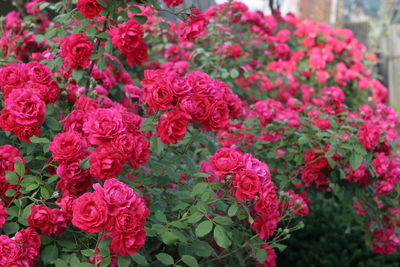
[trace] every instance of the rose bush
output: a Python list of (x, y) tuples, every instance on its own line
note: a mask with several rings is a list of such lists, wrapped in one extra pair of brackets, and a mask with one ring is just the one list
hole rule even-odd
[[(287, 15), (266, 16), (260, 12), (252, 12), (243, 4), (234, 1), (211, 7), (204, 13), (194, 8), (186, 10), (179, 7), (184, 1), (163, 1), (166, 6), (178, 7), (179, 24), (163, 20), (165, 11), (158, 1), (88, 0), (50, 2), (34, 0), (25, 4), (26, 14), (22, 6), (7, 15), (0, 41), (0, 89), (1, 93), (0, 138), (0, 199), (0, 264), (6, 266), (98, 266), (173, 265), (178, 266), (255, 265), (273, 266), (291, 232), (304, 227), (301, 218), (311, 213), (314, 196), (332, 198), (347, 211), (354, 208), (347, 221), (349, 228), (364, 227), (369, 247), (378, 254), (393, 254), (398, 247), (400, 162), (396, 112), (384, 104), (388, 91), (374, 76), (371, 67), (376, 60), (353, 36), (350, 31)], [(53, 11), (57, 14), (50, 22), (47, 11)]]

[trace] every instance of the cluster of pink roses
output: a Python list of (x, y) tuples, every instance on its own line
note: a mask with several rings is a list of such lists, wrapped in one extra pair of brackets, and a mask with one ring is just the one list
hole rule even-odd
[(141, 197), (125, 184), (115, 179), (108, 179), (103, 186), (97, 184), (93, 185), (94, 193), (86, 193), (74, 200), (72, 208), (72, 224), (79, 228), (83, 231), (89, 233), (95, 233), (104, 232), (104, 238), (112, 238), (110, 246), (112, 255), (118, 253), (124, 256), (128, 256), (138, 251), (145, 244), (146, 236), (146, 232), (144, 227), (149, 211), (146, 206), (142, 197)]
[[(98, 103), (94, 100), (82, 95), (76, 103), (77, 109), (71, 112), (63, 122), (64, 132), (57, 134), (51, 143), (49, 148), (53, 155), (53, 157), (59, 164), (57, 172), (61, 179), (58, 185), (63, 192), (77, 195), (81, 194), (91, 187), (94, 177), (99, 180), (103, 180), (112, 178), (118, 175), (122, 170), (124, 164), (128, 160), (131, 168), (136, 168), (145, 163), (150, 155), (149, 141), (144, 137), (144, 132), (140, 131), (140, 125), (144, 118), (127, 111), (124, 107), (117, 105), (114, 107), (100, 107)], [(90, 170), (85, 170), (80, 167), (80, 162), (84, 159), (89, 156)], [(89, 147), (98, 146), (90, 152)]]
[(146, 70), (144, 74), (144, 79), (141, 83), (143, 87), (143, 98), (152, 111), (167, 110), (161, 117), (156, 129), (156, 134), (165, 144), (176, 143), (184, 138), (189, 122), (197, 122), (201, 124), (201, 128), (207, 131), (224, 129), (230, 120), (237, 118), (241, 113), (241, 102), (237, 95), (232, 92), (225, 83), (217, 80), (212, 80), (207, 73), (197, 71), (189, 72), (183, 77), (173, 71), (155, 70)]
[[(282, 201), (278, 200), (277, 188), (271, 178), (271, 174), (267, 165), (259, 160), (249, 153), (243, 153), (239, 150), (234, 148), (222, 148), (216, 151), (214, 155), (210, 157), (210, 162), (203, 162), (202, 166), (204, 172), (212, 175), (206, 181), (211, 182), (216, 180), (226, 184), (232, 190), (232, 194), (238, 199), (251, 204), (250, 206), (254, 222), (251, 223), (251, 227), (256, 231), (260, 238), (266, 240), (273, 235), (279, 222), (280, 218), (288, 209), (292, 209), (295, 214), (305, 217), (308, 213), (308, 205), (305, 198), (297, 194), (292, 190), (288, 191)], [(268, 261), (274, 262), (274, 260), (268, 258)]]
[(41, 240), (39, 235), (32, 227), (28, 227), (28, 228), (21, 230), (15, 234), (14, 238), (11, 238), (6, 235), (0, 235), (0, 266), (33, 266), (40, 261), (38, 259), (41, 244)]
[(40, 129), (39, 125), (44, 122), (44, 116), (46, 112), (46, 104), (53, 103), (58, 99), (60, 90), (57, 84), (52, 78), (53, 74), (48, 67), (37, 62), (31, 62), (26, 64), (20, 64), (18, 63), (6, 65), (0, 68), (0, 89), (3, 94), (5, 101), (5, 107), (2, 109), (0, 117), (0, 126), (3, 130), (13, 132), (21, 141), (29, 141), (33, 135), (40, 136)]

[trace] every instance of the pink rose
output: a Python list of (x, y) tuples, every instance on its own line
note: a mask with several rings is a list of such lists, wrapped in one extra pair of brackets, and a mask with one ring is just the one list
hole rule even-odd
[(74, 201), (73, 206), (73, 215), (72, 224), (80, 229), (85, 232), (90, 233), (97, 233), (103, 230), (108, 220), (108, 205), (100, 194), (96, 192), (92, 193), (86, 193), (81, 196)]
[(190, 118), (187, 114), (180, 111), (176, 109), (164, 113), (161, 117), (156, 129), (156, 136), (160, 138), (163, 143), (169, 144), (171, 143), (176, 144), (180, 140), (184, 138), (187, 130), (188, 122)]

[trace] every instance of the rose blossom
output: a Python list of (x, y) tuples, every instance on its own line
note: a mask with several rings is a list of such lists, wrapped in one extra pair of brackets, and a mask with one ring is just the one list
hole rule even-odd
[(99, 180), (103, 180), (110, 179), (118, 175), (122, 171), (125, 160), (123, 156), (112, 148), (107, 146), (100, 146), (93, 150), (89, 160), (90, 164), (90, 173), (94, 176)]
[(105, 226), (108, 220), (108, 205), (100, 194), (96, 192), (92, 193), (86, 193), (81, 196), (74, 201), (73, 206), (73, 215), (72, 224), (79, 228), (83, 231), (89, 233), (97, 233), (101, 231)]
[(16, 89), (11, 92), (9, 97), (5, 100), (6, 108), (15, 119), (16, 123), (23, 125), (40, 124), (44, 122), (44, 115), (46, 111), (46, 106), (45, 104), (38, 95), (31, 91), (22, 89)]
[(0, 235), (0, 265), (5, 266), (9, 266), (6, 264), (9, 264), (15, 261), (18, 257), (20, 252), (20, 248), (14, 240), (5, 235)]
[(100, 145), (109, 141), (116, 137), (125, 131), (125, 129), (121, 114), (117, 110), (113, 109), (100, 108), (90, 112), (86, 121), (83, 126), (84, 132), (88, 135), (88, 139), (91, 144), (96, 145)]
[(258, 192), (260, 185), (259, 177), (258, 176), (254, 171), (250, 170), (242, 170), (238, 172), (237, 172), (233, 180), (233, 185), (235, 188), (235, 194), (238, 199), (245, 200), (253, 199), (256, 195)]
[(71, 131), (66, 132), (57, 134), (51, 143), (50, 142), (49, 149), (51, 153), (52, 151), (53, 158), (59, 162), (67, 161), (71, 161), (80, 157), (86, 148), (84, 140), (79, 133)]
[(188, 122), (190, 118), (187, 114), (180, 111), (176, 109), (163, 113), (158, 124), (156, 127), (156, 136), (160, 138), (163, 143), (169, 144), (171, 143), (176, 144), (180, 140), (184, 138), (187, 130)]
[(232, 173), (237, 170), (243, 166), (242, 155), (241, 153), (236, 150), (228, 148), (220, 148), (222, 149), (218, 149), (214, 155), (210, 157), (210, 161), (212, 168), (213, 172), (214, 172), (218, 175), (224, 175)]
[[(78, 0), (77, 7), (77, 9), (81, 12), (84, 17), (88, 19), (92, 19), (97, 17), (101, 14), (100, 13), (104, 8), (103, 6), (99, 4), (97, 0)], [(108, 0), (104, 0), (106, 1)]]
[(87, 67), (89, 60), (90, 56), (91, 56), (94, 49), (92, 44), (89, 39), (85, 34), (81, 33), (74, 33), (64, 38), (61, 42), (61, 49), (60, 56), (64, 58), (64, 64), (74, 69), (78, 68), (79, 66), (83, 68)]

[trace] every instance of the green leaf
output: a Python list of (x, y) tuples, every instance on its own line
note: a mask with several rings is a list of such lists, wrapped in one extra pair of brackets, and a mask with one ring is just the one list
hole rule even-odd
[(203, 214), (199, 213), (195, 213), (191, 215), (188, 218), (188, 223), (192, 223), (190, 224), (196, 223), (202, 219), (203, 218)]
[(175, 244), (178, 240), (178, 237), (174, 234), (170, 232), (164, 232), (161, 236), (162, 241), (167, 245), (171, 245)]
[(46, 125), (52, 130), (57, 132), (62, 130), (62, 126), (61, 122), (57, 121), (55, 118), (51, 117), (47, 117), (46, 121)]
[(95, 36), (97, 31), (95, 27), (92, 26), (90, 27), (86, 30), (86, 34), (89, 36)]
[(129, 256), (133, 259), (132, 260), (141, 265), (148, 265), (148, 263), (145, 257), (138, 253), (136, 253)]
[(224, 229), (220, 225), (216, 225), (213, 232), (216, 243), (222, 248), (228, 249), (231, 245), (231, 241), (227, 235)]
[(258, 259), (260, 263), (264, 263), (264, 262), (267, 258), (267, 252), (263, 249), (258, 249), (256, 253), (257, 259)]
[(363, 158), (360, 154), (354, 153), (353, 155), (352, 153), (349, 159), (350, 163), (352, 169), (354, 170), (358, 169), (361, 165)]
[(13, 185), (15, 185), (19, 183), (19, 179), (16, 173), (15, 172), (7, 171), (6, 172), (6, 177), (5, 177), (8, 182)]
[(58, 255), (58, 250), (56, 246), (54, 245), (49, 245), (42, 250), (41, 254), (41, 258), (44, 264), (50, 264), (54, 262), (57, 259)]
[(86, 250), (82, 250), (80, 251), (82, 255), (89, 257), (94, 257), (95, 255), (95, 253), (93, 249), (84, 249)]
[(167, 23), (163, 21), (162, 22), (161, 21), (159, 25), (161, 29), (169, 29), (170, 27), (171, 26)]
[(200, 173), (195, 173), (193, 176), (197, 178), (206, 178), (212, 176), (210, 174), (199, 172)]
[(158, 221), (165, 223), (167, 222), (167, 219), (164, 213), (160, 211), (156, 211), (155, 213), (155, 217), (156, 217)]
[(191, 195), (193, 197), (199, 194), (202, 194), (207, 188), (209, 184), (204, 182), (205, 183), (200, 183), (196, 184), (192, 190)]
[(95, 267), (95, 265), (91, 263), (85, 262), (81, 262), (83, 263), (79, 263), (78, 266), (79, 267)]
[(235, 78), (239, 77), (239, 73), (238, 70), (233, 68), (233, 69), (230, 70), (230, 75), (232, 79), (237, 79)]
[(183, 256), (182, 256), (181, 260), (186, 264), (191, 267), (195, 267), (199, 266), (198, 262), (197, 262), (196, 258), (192, 257), (194, 256), (185, 255)]
[(37, 184), (31, 184), (29, 185), (24, 189), (28, 192), (32, 191), (38, 188), (40, 186)]
[(130, 11), (133, 13), (138, 14), (142, 13), (141, 9), (139, 7), (135, 6), (130, 6), (129, 8), (129, 12)]
[(206, 258), (210, 256), (213, 252), (214, 251), (212, 247), (207, 242), (199, 240), (196, 240), (192, 245), (193, 250), (197, 256)]
[(15, 169), (17, 174), (22, 177), (23, 176), (25, 175), (25, 165), (18, 159), (17, 158), (15, 163), (14, 166)]
[(202, 237), (206, 235), (211, 231), (213, 227), (213, 223), (211, 221), (207, 220), (208, 221), (204, 221), (197, 226), (195, 230), (195, 233), (197, 237)]
[(40, 143), (44, 143), (46, 144), (50, 143), (50, 140), (46, 138), (41, 138), (36, 136), (32, 136), (30, 139), (31, 143), (37, 144)]
[(273, 243), (272, 245), (271, 243), (271, 248), (276, 248), (281, 252), (283, 251), (288, 247), (285, 245), (277, 243)]
[(79, 167), (84, 170), (88, 169), (90, 168), (89, 157), (88, 157), (84, 159), (80, 162)]
[(234, 222), (228, 217), (222, 216), (218, 216), (214, 218), (214, 221), (219, 224), (224, 225), (230, 225)]
[(173, 257), (168, 254), (164, 253), (160, 253), (156, 255), (156, 258), (162, 263), (166, 265), (172, 265), (174, 264), (174, 260)]
[(141, 131), (149, 131), (153, 129), (154, 128), (153, 123), (153, 118), (151, 117), (152, 118), (148, 118), (142, 122), (140, 126), (141, 126)]
[(129, 257), (124, 257), (119, 255), (118, 258), (118, 267), (126, 267), (131, 266), (131, 261)]
[(12, 189), (8, 189), (5, 193), (6, 197), (12, 197), (18, 192), (16, 190)]
[(231, 205), (228, 210), (228, 216), (232, 217), (235, 216), (238, 210), (238, 208), (237, 203), (236, 205), (235, 203)]
[(19, 224), (15, 222), (12, 222), (4, 224), (3, 229), (2, 227), (3, 232), (7, 235), (10, 235), (16, 233), (20, 228)]
[(55, 267), (68, 267), (68, 264), (63, 260), (59, 258), (60, 259), (58, 259), (54, 261)]
[(41, 196), (45, 199), (49, 199), (50, 198), (50, 194), (47, 188), (46, 187), (42, 187), (40, 188), (40, 192)]
[(111, 258), (109, 257), (105, 258), (104, 258), (101, 260), (100, 267), (107, 267), (109, 266), (111, 262)]
[(106, 59), (103, 57), (102, 57), (98, 60), (97, 64), (98, 68), (100, 71), (104, 71), (107, 67), (108, 65)]
[(139, 24), (145, 24), (147, 21), (147, 17), (142, 15), (135, 15), (134, 18)]

